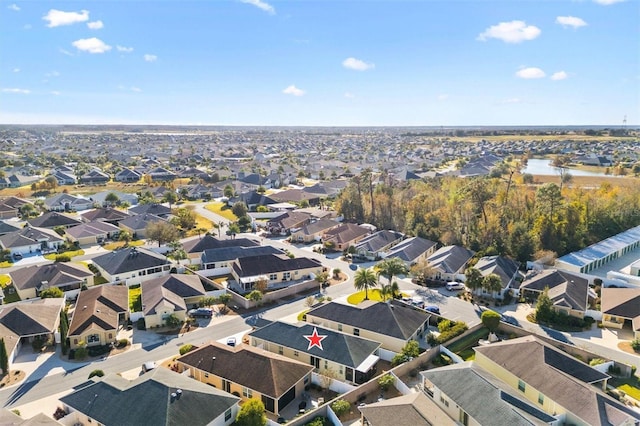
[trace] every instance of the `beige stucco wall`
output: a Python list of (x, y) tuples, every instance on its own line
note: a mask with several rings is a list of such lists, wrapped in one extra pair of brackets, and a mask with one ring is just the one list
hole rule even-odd
[(163, 318), (174, 313), (183, 323), (186, 318), (186, 311), (183, 310), (179, 311), (174, 311), (168, 308), (159, 308), (160, 310), (156, 314), (144, 316), (145, 324), (147, 328), (161, 327), (166, 325)]
[(160, 272), (143, 275), (138, 275), (142, 270), (131, 271), (126, 273), (122, 274), (111, 275), (105, 271), (99, 266), (95, 265), (102, 275), (107, 281), (111, 283), (116, 282), (120, 282), (125, 283), (128, 285), (134, 285), (155, 278), (162, 277), (168, 275), (172, 265), (165, 265), (159, 266), (163, 269)]
[[(93, 346), (104, 345), (112, 342), (116, 340), (117, 336), (117, 329), (109, 330), (103, 330), (94, 325), (80, 334), (76, 335), (69, 335), (70, 345), (70, 349), (77, 349), (80, 342), (84, 342), (88, 346)], [(88, 341), (89, 335), (97, 334), (99, 338), (99, 341), (89, 343)]]

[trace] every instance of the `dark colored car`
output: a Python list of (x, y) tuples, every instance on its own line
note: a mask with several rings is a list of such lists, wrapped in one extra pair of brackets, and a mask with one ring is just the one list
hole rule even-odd
[(198, 317), (207, 318), (211, 318), (213, 314), (213, 313), (212, 309), (206, 308), (199, 308), (197, 309), (193, 309), (188, 312), (189, 316), (196, 318)]
[(440, 315), (440, 311), (438, 306), (433, 305), (429, 305), (424, 308), (426, 311), (434, 313)]

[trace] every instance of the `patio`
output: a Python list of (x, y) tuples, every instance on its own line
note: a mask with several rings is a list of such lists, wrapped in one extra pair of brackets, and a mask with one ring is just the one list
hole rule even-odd
[[(335, 392), (328, 390), (320, 390), (316, 387), (313, 387), (299, 395), (287, 405), (284, 409), (280, 410), (279, 416), (267, 412), (267, 416), (272, 420), (277, 422), (280, 417), (288, 421), (292, 420), (300, 414), (317, 408), (323, 404), (335, 398), (338, 394)], [(306, 408), (299, 408), (304, 405)]]

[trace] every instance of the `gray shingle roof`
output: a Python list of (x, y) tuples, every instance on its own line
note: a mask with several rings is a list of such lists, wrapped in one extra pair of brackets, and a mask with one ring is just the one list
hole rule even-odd
[(446, 273), (452, 274), (455, 273), (463, 272), (464, 267), (469, 260), (473, 257), (474, 253), (473, 251), (459, 246), (452, 245), (440, 248), (427, 259), (431, 267), (439, 269)]
[(634, 326), (634, 330), (638, 330), (637, 322), (640, 317), (640, 288), (601, 288), (601, 310), (603, 314), (608, 314), (633, 320)]
[(406, 262), (414, 262), (418, 257), (426, 252), (436, 245), (438, 243), (419, 237), (412, 237), (400, 242), (390, 250), (387, 256), (389, 258), (397, 257)]
[(407, 304), (392, 301), (388, 304), (382, 302), (362, 303), (357, 307), (334, 302), (324, 304), (308, 312), (307, 315), (330, 320), (343, 324), (404, 340), (409, 339), (428, 319), (430, 315), (424, 311), (415, 309)]
[(214, 342), (183, 355), (178, 361), (210, 373), (251, 389), (260, 393), (277, 399), (285, 393), (313, 370), (313, 366), (289, 359), (279, 355), (243, 345), (231, 347)]
[(161, 204), (153, 203), (148, 204), (140, 204), (133, 207), (129, 208), (129, 212), (136, 215), (150, 214), (156, 216), (165, 217), (171, 214), (171, 209)]
[(453, 401), (472, 418), (482, 425), (501, 426), (524, 425), (541, 425), (553, 422), (555, 418), (522, 399), (515, 397), (507, 387), (478, 366), (470, 362), (466, 362), (421, 372), (422, 376), (442, 392), (445, 396)]
[(201, 264), (235, 260), (246, 257), (267, 255), (272, 254), (284, 254), (284, 252), (272, 246), (266, 245), (267, 246), (244, 247), (225, 247), (205, 250), (202, 254), (201, 260)]
[(516, 261), (502, 256), (486, 256), (479, 259), (475, 266), (475, 268), (479, 270), (484, 277), (492, 273), (498, 275), (501, 279), (503, 288), (506, 288), (518, 270), (520, 264)]
[(159, 305), (170, 304), (174, 311), (186, 311), (186, 304), (183, 298), (199, 296), (204, 296), (205, 292), (199, 276), (195, 275), (188, 275), (173, 274), (166, 276), (153, 279), (142, 283), (142, 300), (145, 314), (155, 314)]
[(333, 220), (327, 219), (321, 219), (303, 226), (298, 232), (300, 232), (304, 235), (314, 235), (321, 232), (338, 226), (340, 223)]
[[(130, 382), (114, 375), (63, 397), (59, 401), (107, 426), (134, 425), (152, 425), (156, 426), (167, 425), (207, 425), (237, 403), (239, 398), (164, 368), (157, 368)], [(171, 395), (181, 389), (180, 398)]]
[(30, 288), (36, 288), (46, 281), (49, 287), (61, 287), (67, 285), (81, 283), (88, 277), (93, 276), (92, 272), (82, 265), (78, 265), (66, 263), (54, 263), (52, 264), (27, 266), (13, 271), (9, 274), (15, 287), (22, 290)]
[(356, 245), (356, 250), (364, 250), (370, 252), (376, 252), (389, 245), (390, 244), (403, 238), (403, 233), (387, 230), (382, 230), (367, 236), (361, 240)]
[(240, 258), (233, 264), (233, 268), (239, 277), (248, 277), (288, 271), (293, 271), (303, 269), (318, 268), (323, 266), (318, 260), (309, 258), (295, 258), (291, 259), (283, 255), (269, 254), (271, 255), (263, 255)]
[(70, 216), (62, 213), (56, 212), (47, 212), (40, 216), (27, 221), (32, 227), (53, 228), (59, 226), (67, 227), (77, 225), (81, 223), (81, 221)]
[(117, 330), (118, 326), (119, 314), (129, 311), (128, 296), (128, 291), (126, 286), (118, 285), (100, 285), (88, 289), (79, 293), (78, 297), (69, 328), (69, 336), (80, 334), (93, 325), (105, 331), (112, 330)]
[[(324, 359), (354, 368), (358, 367), (367, 357), (371, 355), (380, 347), (380, 343), (335, 331), (318, 327), (312, 324), (294, 325), (282, 322), (274, 322), (250, 333), (250, 336), (267, 341)], [(312, 334), (314, 328), (317, 328), (319, 335), (327, 335), (321, 342), (323, 350), (315, 346), (308, 351), (309, 341), (303, 336)]]
[(364, 416), (370, 426), (387, 426), (391, 425), (398, 426), (453, 426), (457, 424), (454, 420), (450, 418), (447, 414), (422, 392), (416, 392), (359, 407), (357, 408)]
[[(609, 377), (602, 373), (532, 336), (528, 336), (474, 348), (476, 353), (486, 357), (499, 366), (517, 377), (586, 423), (594, 426), (620, 424), (619, 418), (632, 419), (640, 418), (630, 410), (592, 385)], [(611, 419), (618, 418), (617, 422)]]
[(93, 259), (93, 263), (100, 267), (111, 275), (120, 274), (170, 264), (166, 257), (157, 253), (141, 248), (132, 247), (123, 249), (116, 250), (97, 257)]
[(0, 324), (22, 337), (23, 336), (36, 335), (48, 333), (53, 333), (57, 327), (59, 320), (59, 314), (64, 304), (64, 299), (60, 298), (48, 298), (26, 303), (15, 303), (7, 305), (3, 305), (0, 309)]
[(138, 214), (126, 218), (120, 221), (119, 224), (135, 231), (140, 230), (144, 230), (150, 223), (161, 222), (165, 222), (166, 220), (158, 216), (151, 214)]
[(588, 306), (589, 284), (588, 280), (580, 276), (561, 270), (544, 270), (521, 284), (520, 289), (542, 292), (547, 286), (549, 289), (548, 294), (554, 305), (582, 311), (586, 310)]
[(123, 211), (111, 208), (101, 208), (93, 210), (84, 213), (82, 216), (84, 221), (97, 221), (114, 222), (118, 222), (130, 216), (129, 214)]
[(63, 242), (64, 240), (55, 232), (49, 229), (43, 228), (38, 228), (28, 226), (17, 231), (0, 236), (0, 246), (7, 249), (21, 247), (31, 245), (40, 244), (40, 241), (46, 241), (50, 243)]
[(201, 238), (197, 238), (183, 242), (183, 249), (188, 253), (201, 253), (208, 249), (212, 249), (230, 247), (251, 247), (258, 246), (259, 242), (246, 238), (241, 238), (222, 240), (210, 235), (205, 235)]

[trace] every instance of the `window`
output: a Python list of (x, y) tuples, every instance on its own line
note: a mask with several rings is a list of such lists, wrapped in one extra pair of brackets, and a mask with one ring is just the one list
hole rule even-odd
[(538, 399), (538, 403), (542, 405), (544, 404), (544, 395), (540, 393), (539, 392)]
[(340, 331), (341, 333), (342, 329), (342, 324), (338, 324), (338, 331)]
[(281, 355), (283, 355), (283, 346), (278, 346), (278, 353)]
[(298, 351), (294, 351), (293, 355), (297, 357), (299, 356), (299, 352)]
[(229, 410), (225, 411), (225, 422), (230, 420), (232, 416), (232, 411), (231, 409), (227, 409)]
[(277, 279), (277, 274), (274, 273), (269, 275), (269, 280), (271, 280), (272, 281)]
[(525, 392), (526, 386), (525, 382), (524, 382), (521, 380), (519, 380), (518, 383), (518, 390), (522, 392)]
[(92, 334), (87, 337), (87, 343), (92, 343), (99, 342), (100, 340), (100, 338), (99, 334)]
[(324, 369), (327, 370), (328, 368), (328, 362), (326, 359), (324, 362)]
[(288, 280), (292, 277), (291, 276), (290, 272), (284, 272), (283, 275), (283, 280)]
[(354, 328), (353, 334), (356, 336), (357, 336), (361, 335), (359, 334), (359, 330), (358, 328)]
[(204, 377), (207, 378), (209, 377), (209, 374), (208, 373), (204, 373)]
[(442, 396), (440, 398), (441, 403), (445, 405), (447, 407), (449, 407), (449, 401)]
[(243, 387), (243, 396), (247, 398), (252, 398), (252, 390), (246, 387)]

